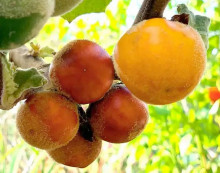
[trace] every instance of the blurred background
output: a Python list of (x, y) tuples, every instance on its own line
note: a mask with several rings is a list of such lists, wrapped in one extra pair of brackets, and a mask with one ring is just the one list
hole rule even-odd
[[(160, 106), (156, 106), (148, 105), (150, 116), (149, 122), (142, 134), (134, 140), (125, 144), (116, 144), (104, 143), (102, 151), (98, 159), (88, 167), (84, 169), (79, 169), (67, 167), (56, 163), (43, 151), (30, 146), (23, 141), (16, 130), (15, 119), (16, 113), (20, 103), (12, 109), (8, 111), (4, 111), (0, 110), (0, 173), (97, 173), (140, 173), (144, 172), (157, 173), (167, 173), (171, 172), (180, 173), (201, 173), (210, 172), (220, 173), (220, 100), (214, 102), (209, 96), (210, 87), (217, 87), (220, 89), (220, 0), (178, 0), (178, 4), (185, 3), (196, 14), (202, 14), (211, 18), (211, 22), (209, 40), (209, 47), (207, 57), (207, 67), (205, 73), (201, 82), (191, 94), (185, 99), (170, 105)], [(40, 44), (40, 46), (50, 46), (56, 51), (63, 47), (67, 42), (76, 39), (87, 39), (95, 41), (107, 50), (111, 54), (117, 41), (124, 32), (131, 26), (143, 0), (113, 0), (104, 13), (83, 15), (75, 19), (73, 22), (69, 23), (60, 17), (55, 17), (50, 19), (38, 35), (32, 42)], [(167, 8), (164, 16), (169, 19), (176, 13), (177, 1), (171, 0)], [(51, 58), (44, 59), (50, 63)]]

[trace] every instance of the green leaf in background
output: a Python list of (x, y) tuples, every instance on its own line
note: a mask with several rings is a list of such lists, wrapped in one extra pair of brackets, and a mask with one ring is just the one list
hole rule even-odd
[(185, 4), (179, 4), (177, 10), (179, 14), (181, 14), (185, 13), (190, 15), (189, 21), (189, 25), (191, 26), (198, 31), (202, 38), (204, 42), (207, 49), (208, 49), (209, 43), (209, 39), (208, 35), (210, 23), (210, 19), (207, 17), (206, 16), (194, 15), (193, 12), (190, 11)]
[(78, 6), (68, 13), (63, 16), (63, 18), (67, 20), (68, 22), (72, 22), (75, 18), (83, 14), (89, 13), (93, 13), (104, 12), (106, 7), (107, 7), (107, 5), (112, 1), (110, 0), (84, 0), (83, 2), (78, 5)]
[(24, 70), (15, 68), (12, 63), (10, 63), (6, 57), (6, 56), (1, 55), (0, 59), (1, 61), (2, 81), (1, 79), (2, 84), (1, 93), (1, 108), (7, 110), (13, 107), (17, 101), (24, 93), (26, 91), (30, 89), (37, 88), (43, 86), (48, 81), (34, 68), (26, 69)]

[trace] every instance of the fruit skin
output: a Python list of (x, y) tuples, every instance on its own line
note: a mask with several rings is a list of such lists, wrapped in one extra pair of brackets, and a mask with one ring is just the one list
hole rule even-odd
[(77, 108), (76, 104), (68, 100), (63, 96), (59, 94), (51, 92), (42, 92), (31, 95), (20, 108), (17, 114), (16, 122), (18, 131), (25, 141), (31, 145), (38, 148), (43, 149), (52, 149), (57, 148), (63, 146), (73, 139), (77, 132), (79, 127), (79, 117)]
[(0, 50), (7, 50), (19, 47), (21, 46), (30, 40), (37, 35), (40, 30), (46, 22), (53, 12), (54, 8), (54, 0), (15, 0), (11, 1), (7, 0), (1, 0), (0, 11)]
[(60, 51), (56, 54), (54, 60), (51, 65), (50, 70), (50, 78), (53, 84), (62, 92), (66, 95), (70, 97), (78, 103), (81, 104), (85, 104), (93, 102), (101, 99), (110, 88), (112, 84), (114, 77), (114, 69), (113, 64), (109, 56), (105, 50), (95, 43), (87, 40), (76, 40), (69, 43)]
[(139, 98), (147, 103), (152, 104), (160, 105), (172, 103), (182, 99), (188, 95), (196, 86), (199, 82), (204, 71), (206, 63), (206, 49), (199, 33), (191, 27), (178, 22), (170, 21), (160, 18), (151, 19), (143, 21), (138, 24), (133, 26), (128, 32), (123, 35), (117, 44), (114, 51), (114, 63), (116, 71), (120, 78), (130, 91)]
[(55, 0), (55, 7), (54, 11), (53, 16), (58, 16), (68, 12), (69, 11), (75, 7), (80, 3), (83, 1), (81, 0)]
[(101, 150), (102, 145), (102, 141), (100, 139), (94, 138), (94, 141), (92, 142), (86, 140), (78, 134), (67, 144), (67, 145), (57, 149), (48, 151), (48, 154), (57, 162), (63, 164), (67, 166), (82, 168), (84, 168), (86, 167), (94, 161), (98, 156)]
[(113, 143), (122, 143), (130, 141), (140, 134), (145, 127), (148, 121), (148, 111), (145, 104), (135, 97), (132, 94), (125, 86), (121, 85), (114, 85), (111, 90), (107, 93), (103, 99), (95, 103), (91, 104), (87, 112), (88, 116), (91, 116), (90, 122), (95, 135), (103, 140)]
[(209, 88), (208, 92), (209, 90), (209, 97), (212, 102), (213, 103), (219, 99), (220, 99), (220, 92), (217, 87), (213, 87)]

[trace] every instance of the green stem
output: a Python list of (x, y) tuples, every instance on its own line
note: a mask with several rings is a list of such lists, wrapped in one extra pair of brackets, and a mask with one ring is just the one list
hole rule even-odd
[(167, 5), (170, 0), (144, 0), (144, 1), (138, 13), (134, 22), (134, 24), (136, 24), (144, 20), (152, 18), (159, 18), (163, 17), (163, 13)]
[[(174, 147), (172, 143), (171, 145), (170, 148), (171, 156), (172, 154), (172, 159), (177, 168), (179, 173), (183, 172), (182, 171), (182, 167), (177, 158), (177, 155), (175, 149), (175, 145)], [(165, 119), (166, 130), (170, 133), (168, 126), (168, 122), (166, 118)], [(169, 141), (171, 144), (170, 140), (169, 138)]]
[(199, 136), (199, 135), (196, 134), (195, 136), (195, 140), (198, 150), (200, 157), (201, 165), (206, 171), (208, 169), (207, 164), (207, 162), (204, 148), (203, 147), (202, 142)]

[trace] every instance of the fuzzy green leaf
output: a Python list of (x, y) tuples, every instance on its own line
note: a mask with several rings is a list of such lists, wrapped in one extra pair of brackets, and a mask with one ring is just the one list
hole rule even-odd
[(10, 63), (6, 57), (7, 56), (1, 56), (2, 79), (1, 104), (1, 108), (7, 110), (13, 107), (15, 104), (22, 96), (26, 91), (31, 89), (40, 87), (44, 85), (48, 81), (36, 70), (38, 69), (33, 68), (22, 70), (24, 69), (18, 69), (14, 67), (12, 63)]
[(190, 15), (189, 20), (189, 25), (191, 26), (198, 31), (202, 38), (207, 49), (208, 49), (209, 44), (208, 31), (209, 33), (210, 19), (208, 17), (199, 15), (194, 15), (192, 11), (191, 12), (185, 4), (179, 4), (177, 10), (179, 14), (181, 14), (185, 13)]

